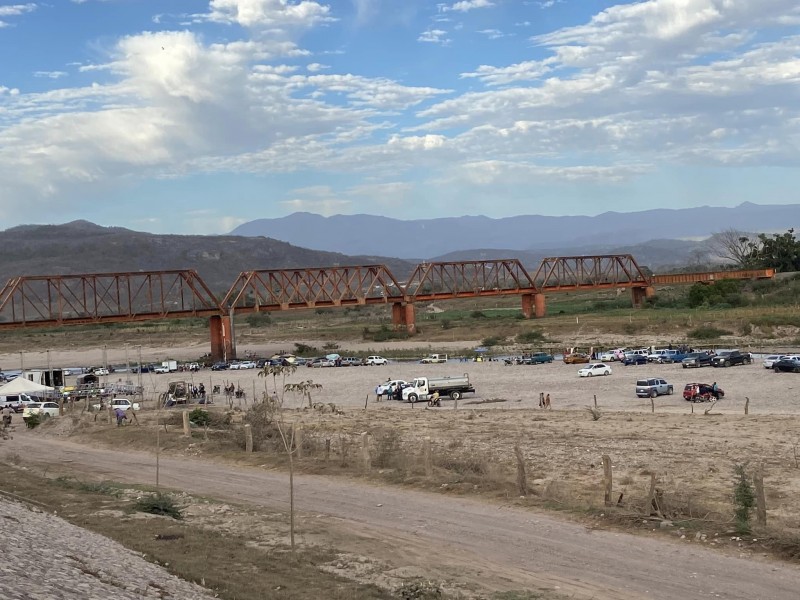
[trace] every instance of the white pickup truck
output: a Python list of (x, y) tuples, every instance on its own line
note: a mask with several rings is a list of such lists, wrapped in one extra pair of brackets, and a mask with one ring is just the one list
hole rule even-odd
[(446, 363), (449, 357), (445, 354), (431, 354), (419, 360), (421, 364), (427, 364)]
[[(105, 404), (105, 408), (113, 408), (111, 409), (121, 408), (126, 411), (129, 410), (137, 411), (140, 410), (140, 404), (125, 398), (114, 398), (109, 403)], [(94, 404), (92, 409), (99, 410), (102, 408), (100, 404)]]

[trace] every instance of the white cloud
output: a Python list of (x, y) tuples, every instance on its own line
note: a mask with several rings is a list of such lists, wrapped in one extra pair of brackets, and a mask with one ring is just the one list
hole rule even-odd
[(417, 39), (418, 42), (432, 43), (446, 45), (452, 41), (447, 37), (447, 32), (439, 29), (430, 29), (421, 33)]
[(483, 30), (479, 30), (478, 33), (485, 35), (490, 39), (498, 39), (504, 37), (508, 35), (497, 29), (485, 29)]
[(330, 66), (314, 62), (316, 63), (311, 63), (306, 66), (306, 69), (310, 72), (315, 73), (324, 70), (330, 69)]
[(41, 78), (58, 79), (63, 77), (67, 77), (68, 73), (63, 71), (34, 71), (34, 77)]
[(494, 6), (494, 3), (489, 0), (462, 0), (450, 5), (441, 4), (437, 6), (443, 12), (453, 11), (462, 12), (466, 12), (480, 8), (486, 8)]
[(332, 21), (329, 7), (310, 0), (302, 0), (298, 2), (293, 2), (289, 0), (210, 0), (210, 12), (206, 16), (209, 20), (224, 23), (235, 23), (247, 28), (256, 29), (282, 30), (296, 28), (309, 28), (321, 22)]
[(36, 10), (38, 4), (32, 3), (25, 3), (27, 4), (5, 5), (0, 7), (0, 17), (18, 16)]

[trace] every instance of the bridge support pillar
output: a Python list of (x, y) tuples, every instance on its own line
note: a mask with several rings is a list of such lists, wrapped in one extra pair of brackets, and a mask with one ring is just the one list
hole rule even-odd
[(646, 296), (646, 288), (640, 287), (632, 287), (631, 290), (632, 306), (635, 308), (641, 308), (642, 305)]
[(524, 318), (529, 319), (533, 316), (534, 305), (533, 294), (525, 294), (521, 296), (522, 309), (522, 313)]
[(546, 300), (545, 295), (541, 293), (538, 293), (533, 295), (534, 307), (534, 316), (537, 318), (543, 318), (546, 314)]
[(213, 361), (226, 361), (236, 358), (235, 346), (233, 342), (232, 330), (230, 317), (216, 315), (209, 318), (211, 345), (211, 356)]
[(409, 334), (416, 334), (415, 312), (415, 308), (413, 303), (404, 304), (399, 302), (392, 305), (392, 324), (395, 329), (405, 328)]
[(648, 299), (654, 298), (656, 293), (654, 287), (650, 286), (649, 286), (645, 288), (645, 298)]

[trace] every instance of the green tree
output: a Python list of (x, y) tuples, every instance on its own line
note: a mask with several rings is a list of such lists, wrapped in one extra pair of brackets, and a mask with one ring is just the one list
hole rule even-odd
[(758, 235), (759, 244), (753, 244), (753, 252), (758, 258), (757, 263), (764, 268), (773, 268), (780, 272), (800, 270), (800, 243), (795, 236), (793, 227), (784, 233), (768, 235), (763, 233)]

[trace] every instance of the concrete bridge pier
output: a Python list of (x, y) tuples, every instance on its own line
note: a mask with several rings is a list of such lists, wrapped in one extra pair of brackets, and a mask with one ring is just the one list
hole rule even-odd
[(232, 323), (231, 318), (227, 316), (216, 315), (209, 318), (209, 322), (211, 343), (211, 356), (213, 361), (228, 361), (236, 358), (236, 352), (233, 335)]
[(546, 312), (546, 302), (545, 295), (540, 293), (536, 293), (534, 294), (526, 294), (522, 295), (522, 314), (527, 319), (534, 317), (535, 318), (541, 318), (545, 316)]
[(397, 329), (404, 327), (408, 333), (412, 335), (416, 333), (415, 312), (415, 308), (413, 303), (404, 303), (397, 302), (392, 304), (392, 323), (394, 328)]
[(651, 286), (647, 286), (645, 287), (631, 287), (632, 305), (635, 308), (640, 308), (645, 300), (655, 297), (655, 289)]

